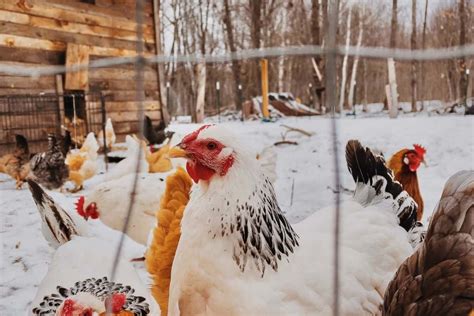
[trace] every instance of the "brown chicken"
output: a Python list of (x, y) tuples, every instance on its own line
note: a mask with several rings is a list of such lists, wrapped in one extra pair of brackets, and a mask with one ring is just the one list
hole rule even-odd
[(16, 141), (16, 147), (13, 153), (4, 155), (5, 156), (0, 157), (0, 172), (7, 174), (16, 180), (16, 188), (20, 189), (25, 180), (29, 173), (29, 158), (30, 156), (27, 139), (22, 135), (15, 135)]
[(470, 315), (474, 307), (474, 241), (473, 237), (474, 229), (474, 171), (461, 171), (454, 175), (447, 181), (442, 194), (441, 199), (430, 223), (426, 238), (413, 255), (408, 258), (400, 267), (386, 290), (384, 300), (383, 315)]
[(401, 183), (403, 187), (414, 200), (418, 204), (417, 221), (422, 220), (424, 205), (418, 182), (417, 170), (421, 163), (425, 163), (424, 158), (426, 151), (422, 146), (414, 144), (414, 149), (403, 149), (394, 154), (389, 160), (387, 165), (394, 173), (395, 180)]

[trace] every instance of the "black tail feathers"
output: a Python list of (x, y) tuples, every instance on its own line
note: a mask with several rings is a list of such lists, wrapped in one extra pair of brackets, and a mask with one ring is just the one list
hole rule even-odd
[(416, 216), (417, 206), (414, 201), (403, 188), (401, 184), (394, 180), (392, 171), (386, 165), (384, 158), (381, 156), (374, 155), (372, 151), (368, 148), (364, 148), (358, 140), (350, 140), (346, 146), (346, 160), (348, 168), (353, 178), (356, 183), (362, 183), (372, 187), (375, 192), (374, 196), (393, 199), (394, 201), (394, 210), (399, 218), (401, 226), (408, 231), (416, 224)]

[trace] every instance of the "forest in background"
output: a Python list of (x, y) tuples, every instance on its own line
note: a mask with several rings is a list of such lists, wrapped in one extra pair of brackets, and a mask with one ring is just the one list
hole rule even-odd
[[(160, 10), (161, 44), (162, 53), (174, 55), (192, 54), (203, 55), (252, 49), (306, 45), (324, 45), (328, 27), (328, 0), (250, 0), (246, 1), (232, 0), (200, 0), (186, 1), (172, 0), (161, 3)], [(447, 0), (440, 3), (434, 0), (408, 0), (402, 5), (396, 0), (372, 1), (352, 1), (340, 0), (336, 44), (343, 45), (415, 49), (430, 48), (443, 48), (473, 43), (474, 25), (472, 21), (474, 6), (471, 0)], [(203, 109), (206, 115), (215, 114), (217, 101), (216, 81), (220, 83), (219, 99), (222, 109), (239, 109), (241, 101), (260, 95), (260, 67), (258, 58), (224, 63), (201, 64), (175, 63), (160, 65), (161, 89), (164, 102), (172, 115), (201, 115), (199, 109)], [(410, 102), (425, 100), (440, 100), (446, 102), (465, 100), (468, 88), (468, 77), (465, 70), (472, 67), (472, 58), (424, 62), (396, 61), (396, 71), (399, 102)], [(324, 103), (324, 79), (325, 60), (324, 56), (269, 57), (269, 92), (290, 92), (304, 103), (319, 109)], [(347, 109), (352, 104), (380, 103), (385, 101), (385, 86), (388, 82), (387, 60), (337, 56), (337, 70), (338, 102)], [(317, 75), (315, 64), (322, 75)]]

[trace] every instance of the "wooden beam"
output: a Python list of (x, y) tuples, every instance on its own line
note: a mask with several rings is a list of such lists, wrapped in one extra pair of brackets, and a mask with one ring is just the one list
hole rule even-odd
[[(121, 112), (108, 111), (107, 113), (107, 117), (110, 117), (114, 123), (117, 122), (137, 122), (138, 124), (138, 111), (119, 111)], [(160, 119), (160, 115), (159, 111), (147, 111), (144, 113), (148, 116), (153, 120), (158, 120)]]
[[(136, 42), (132, 41), (88, 35), (79, 34), (75, 33), (72, 37), (70, 32), (65, 31), (61, 31), (39, 28), (32, 28), (32, 26), (0, 21), (0, 32), (3, 34), (21, 36), (38, 39), (42, 39), (62, 42), (104, 47), (118, 48), (132, 50), (136, 50)], [(145, 43), (145, 52), (149, 52), (154, 53), (154, 44)]]
[(8, 47), (4, 46), (0, 46), (0, 61), (9, 61), (24, 62), (40, 64), (53, 65), (65, 64), (65, 54), (61, 51), (42, 50), (26, 48)]
[[(0, 21), (8, 22), (32, 26), (33, 27), (55, 30), (64, 31), (81, 34), (129, 40), (133, 41), (137, 41), (136, 32), (106, 28), (99, 26), (82, 24), (41, 17), (20, 13), (2, 10), (0, 10)], [(144, 34), (144, 41), (150, 43), (154, 43), (154, 39), (152, 35), (148, 34)]]
[(268, 60), (266, 59), (262, 59), (261, 62), (261, 71), (262, 91), (262, 113), (265, 119), (269, 119), (269, 112), (268, 107), (269, 103), (268, 94)]
[(58, 101), (60, 109), (60, 121), (62, 125), (65, 120), (65, 116), (64, 100), (63, 93), (64, 95), (63, 81), (63, 75), (59, 74), (58, 73), (55, 77), (56, 88), (56, 92), (58, 96)]
[[(69, 67), (80, 64), (89, 64), (89, 47), (84, 45), (79, 45), (70, 43), (67, 45), (66, 56), (66, 66)], [(80, 71), (66, 72), (65, 89), (70, 90), (88, 90), (88, 68)]]
[(66, 49), (66, 45), (61, 42), (39, 39), (30, 38), (26, 37), (11, 35), (4, 34), (0, 34), (0, 46), (13, 47), (29, 48), (38, 49), (58, 51), (63, 51)]
[[(135, 81), (133, 81), (133, 78), (125, 78), (126, 80), (115, 79), (115, 77), (105, 78), (97, 78), (97, 79), (89, 77), (90, 82), (89, 83), (91, 90), (97, 89), (102, 90), (123, 90), (123, 91), (132, 89), (135, 85)], [(148, 90), (156, 90), (157, 82), (152, 80), (148, 81), (148, 80), (144, 82), (144, 87), (145, 91)]]
[[(112, 18), (107, 18), (102, 15), (94, 15), (92, 10), (85, 12), (72, 7), (68, 8), (55, 7), (55, 6), (40, 0), (19, 0), (15, 1), (0, 1), (0, 9), (20, 13), (24, 13), (30, 15), (55, 19), (60, 21), (80, 23), (88, 25), (99, 26), (121, 30), (136, 31), (136, 23), (123, 17), (115, 16)], [(144, 34), (153, 36), (153, 29), (151, 25), (144, 25)]]
[(39, 78), (24, 77), (18, 76), (0, 76), (0, 88), (19, 89), (51, 89), (55, 87), (55, 81), (53, 76), (47, 76)]
[[(37, 49), (44, 50), (61, 51), (65, 51), (67, 46), (65, 43), (61, 42), (52, 41), (43, 39), (36, 39), (27, 37), (3, 34), (0, 34), (0, 46), (8, 47), (23, 48)], [(123, 49), (101, 47), (95, 46), (91, 46), (89, 49), (89, 55), (95, 55), (105, 57), (109, 56), (112, 57), (131, 57), (136, 56), (136, 51)], [(145, 52), (144, 56), (150, 56), (151, 54)], [(85, 46), (84, 44), (79, 46)]]
[[(126, 112), (131, 111), (135, 112), (138, 110), (139, 106), (139, 102), (137, 101), (128, 101), (124, 102), (110, 101), (106, 101), (106, 109), (107, 113), (112, 112)], [(159, 101), (155, 100), (151, 100), (149, 101), (144, 101), (143, 103), (143, 107), (144, 111), (157, 111), (159, 108)]]

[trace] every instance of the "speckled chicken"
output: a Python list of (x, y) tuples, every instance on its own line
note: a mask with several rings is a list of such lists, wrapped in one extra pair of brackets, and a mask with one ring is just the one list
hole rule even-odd
[(23, 183), (29, 172), (29, 149), (27, 139), (23, 135), (15, 134), (16, 143), (16, 147), (13, 153), (7, 154), (1, 157), (0, 158), (0, 172), (5, 173), (9, 175), (16, 180), (16, 188), (20, 189)]
[(383, 315), (425, 315), (471, 315), (474, 308), (474, 241), (473, 237), (474, 229), (474, 171), (461, 171), (454, 175), (447, 181), (440, 200), (429, 226), (426, 238), (417, 250), (402, 264), (385, 292)]
[(31, 170), (30, 177), (48, 189), (57, 189), (62, 187), (69, 177), (69, 171), (68, 167), (65, 163), (65, 158), (55, 136), (51, 134), (48, 137), (48, 148), (45, 152), (36, 154), (30, 161), (30, 168)]

